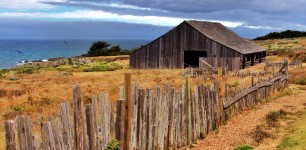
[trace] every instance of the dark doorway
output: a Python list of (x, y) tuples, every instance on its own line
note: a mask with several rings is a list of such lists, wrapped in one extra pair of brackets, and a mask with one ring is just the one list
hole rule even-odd
[(184, 51), (184, 68), (189, 67), (199, 67), (199, 57), (207, 57), (207, 52), (205, 51)]

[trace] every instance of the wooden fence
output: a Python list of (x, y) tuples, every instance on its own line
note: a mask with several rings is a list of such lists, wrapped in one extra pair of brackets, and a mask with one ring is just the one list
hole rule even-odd
[[(203, 76), (211, 75), (216, 74), (218, 73), (218, 69), (221, 67), (216, 68), (218, 67), (204, 68), (197, 68), (187, 67), (189, 68), (185, 68), (184, 75), (188, 74), (192, 76), (192, 77)], [(222, 72), (223, 77), (224, 76), (229, 74), (229, 71), (227, 67), (223, 67), (221, 68)]]
[(254, 105), (259, 102), (259, 100), (267, 98), (270, 94), (287, 86), (288, 66), (285, 62), (284, 69), (268, 80), (264, 80), (256, 82), (252, 79), (252, 86), (230, 97), (225, 87), (225, 96), (220, 91), (220, 83), (216, 80), (213, 86), (198, 85), (194, 87), (194, 92), (191, 92), (189, 77), (186, 77), (186, 84), (178, 89), (167, 85), (163, 88), (157, 87), (155, 91), (150, 89), (143, 89), (139, 88), (138, 83), (130, 84), (130, 76), (126, 74), (125, 83), (125, 88), (120, 87), (119, 98), (115, 104), (110, 101), (107, 93), (100, 94), (98, 98), (94, 94), (92, 97), (92, 103), (84, 106), (81, 99), (79, 86), (73, 86), (73, 111), (70, 110), (70, 105), (67, 103), (60, 104), (58, 116), (53, 117), (47, 121), (41, 120), (41, 133), (40, 138), (32, 132), (30, 116), (17, 116), (15, 120), (9, 120), (5, 122), (6, 140), (6, 150), (13, 150), (17, 149), (24, 150), (37, 150), (41, 149), (58, 150), (102, 150), (106, 149), (107, 145), (111, 140), (117, 138), (120, 142), (120, 149), (134, 150), (137, 149), (175, 149), (192, 145), (197, 139), (202, 138), (214, 130), (218, 129), (228, 117), (238, 111)]
[[(270, 68), (274, 69), (278, 69), (282, 67), (285, 62), (275, 62), (277, 63), (266, 62), (265, 66), (265, 70), (272, 69)], [(294, 61), (293, 61), (289, 63), (288, 64), (290, 68), (301, 68), (302, 66), (302, 61), (300, 60), (296, 60)]]

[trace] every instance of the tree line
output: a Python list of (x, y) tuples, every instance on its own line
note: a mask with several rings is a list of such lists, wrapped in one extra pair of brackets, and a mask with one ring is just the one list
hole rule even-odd
[(299, 31), (289, 30), (285, 30), (287, 31), (277, 32), (272, 32), (266, 35), (255, 38), (254, 40), (260, 40), (275, 39), (293, 38), (302, 37), (306, 37), (306, 32), (304, 31)]
[(118, 45), (113, 46), (109, 43), (104, 41), (96, 41), (98, 42), (93, 42), (93, 43), (87, 52), (87, 54), (85, 54), (81, 55), (86, 57), (103, 56), (109, 56), (124, 55), (128, 55), (139, 49), (139, 47), (138, 47), (131, 49), (123, 49)]

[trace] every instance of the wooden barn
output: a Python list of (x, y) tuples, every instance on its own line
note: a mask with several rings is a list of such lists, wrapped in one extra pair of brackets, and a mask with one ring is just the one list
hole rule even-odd
[(202, 21), (183, 21), (183, 22), (168, 32), (136, 51), (130, 55), (130, 67), (137, 69), (170, 68), (199, 67), (199, 68), (222, 67), (228, 67), (229, 70), (237, 70), (251, 66), (265, 61), (266, 54), (266, 50), (260, 47), (248, 40), (240, 37), (232, 31), (219, 23)]

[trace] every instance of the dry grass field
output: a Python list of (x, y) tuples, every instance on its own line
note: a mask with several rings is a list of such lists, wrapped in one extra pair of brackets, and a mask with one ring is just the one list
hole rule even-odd
[[(76, 84), (80, 85), (82, 99), (84, 103), (89, 103), (92, 94), (98, 94), (102, 92), (109, 93), (111, 101), (116, 101), (118, 98), (119, 86), (123, 86), (124, 82), (124, 73), (132, 73), (132, 81), (139, 81), (141, 88), (155, 89), (158, 85), (163, 86), (168, 83), (175, 87), (179, 88), (184, 82), (183, 69), (150, 69), (138, 70), (128, 69), (128, 57), (97, 57), (95, 58), (91, 58), (91, 61), (104, 61), (115, 62), (125, 67), (114, 71), (96, 72), (82, 72), (77, 69), (72, 69), (67, 72), (59, 69), (47, 69), (28, 74), (24, 73), (18, 73), (15, 71), (10, 71), (0, 74), (0, 121), (1, 125), (6, 120), (14, 118), (17, 115), (22, 114), (31, 116), (35, 128), (39, 128), (39, 120), (42, 115), (45, 119), (57, 115), (59, 104), (67, 101), (72, 102), (72, 86)], [(237, 88), (248, 87), (251, 82), (251, 78), (244, 78), (233, 77), (225, 79), (229, 84), (237, 84)], [(290, 70), (294, 75), (291, 82), (294, 83), (299, 83), (305, 80), (306, 73), (305, 68), (301, 70)], [(192, 85), (199, 84), (212, 84), (213, 77), (197, 77), (192, 79)], [(0, 148), (4, 148), (4, 127), (0, 125)], [(263, 70), (264, 64), (260, 64), (247, 70), (258, 72)], [(283, 57), (275, 56), (269, 56), (268, 61), (279, 61), (283, 60)], [(306, 44), (306, 39), (297, 42)], [(265, 41), (259, 44), (265, 47)], [(271, 43), (275, 41), (267, 41)], [(246, 72), (246, 70), (242, 70), (242, 72)]]

